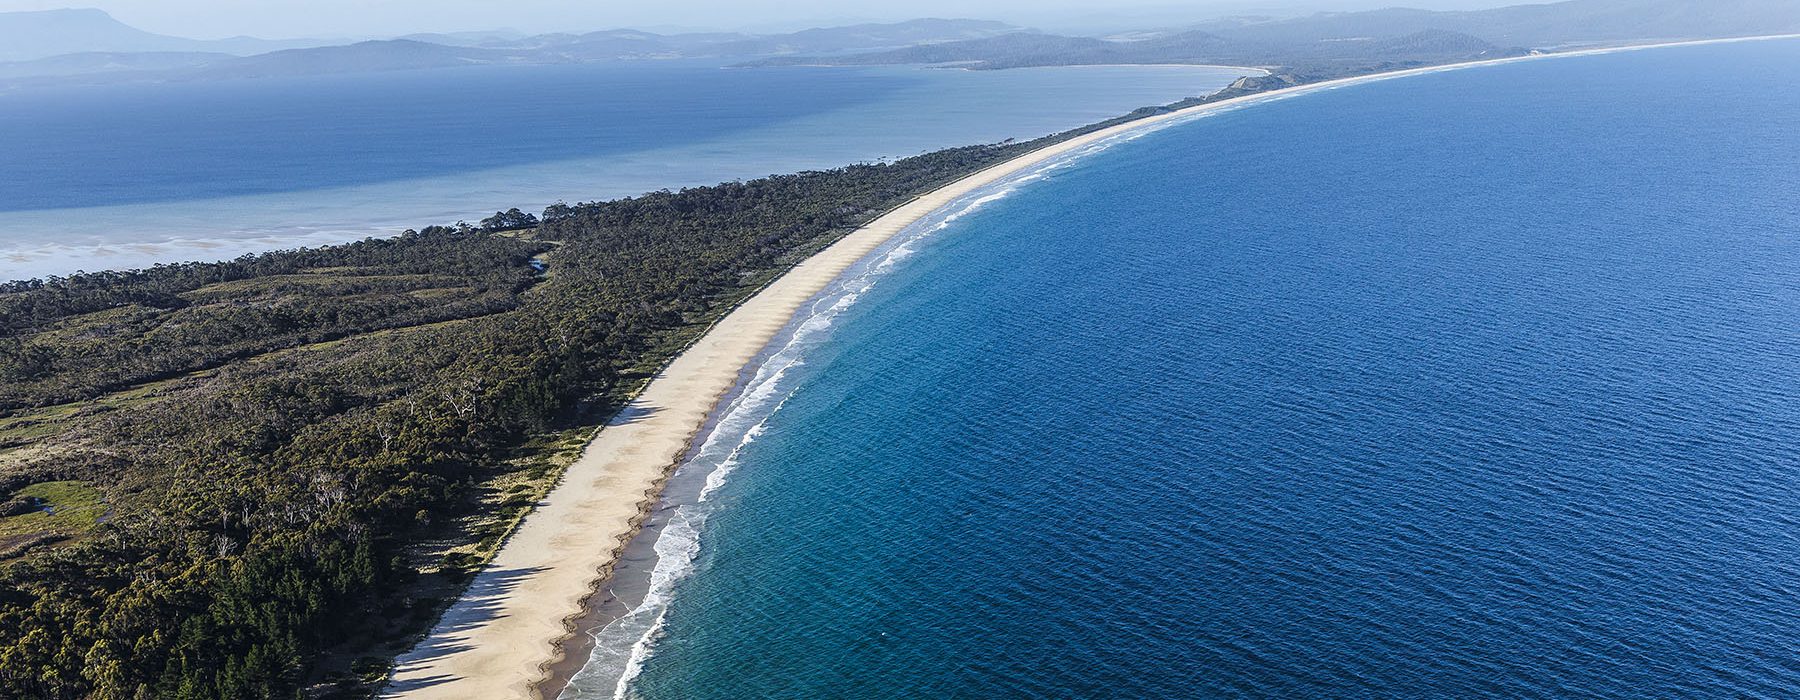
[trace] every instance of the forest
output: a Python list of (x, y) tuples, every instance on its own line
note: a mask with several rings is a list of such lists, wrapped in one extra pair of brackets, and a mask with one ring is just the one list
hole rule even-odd
[(430, 226), (395, 237), (131, 271), (100, 272), (0, 284), (0, 698), (131, 700), (365, 698), (385, 680), (392, 659), (422, 635), (555, 481), (599, 426), (713, 321), (795, 264), (890, 209), (969, 174), (1050, 144), (1136, 119), (1316, 79), (1281, 75), (1239, 81), (1228, 89), (1029, 141), (951, 148), (899, 160), (548, 208), (539, 216), (508, 208), (473, 225)]
[(434, 226), (393, 238), (124, 272), (88, 273), (0, 285), (0, 697), (62, 699), (365, 697), (385, 675), (388, 660), (424, 631), (601, 422), (711, 321), (802, 258), (910, 198), (1038, 144), (955, 148), (902, 160), (551, 208), (540, 218), (512, 208), (476, 225)]

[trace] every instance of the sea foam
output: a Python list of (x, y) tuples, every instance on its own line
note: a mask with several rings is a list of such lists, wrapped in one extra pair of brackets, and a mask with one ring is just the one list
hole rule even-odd
[(682, 476), (706, 475), (699, 492), (684, 502), (665, 502), (667, 525), (654, 535), (655, 564), (650, 571), (642, 602), (594, 632), (595, 644), (588, 660), (560, 696), (569, 700), (634, 697), (632, 684), (656, 650), (671, 602), (678, 593), (681, 582), (697, 568), (707, 521), (716, 510), (715, 497), (738, 467), (743, 453), (765, 432), (769, 418), (777, 413), (798, 384), (792, 373), (804, 365), (807, 352), (827, 340), (836, 320), (931, 238), (967, 216), (1093, 154), (1141, 135), (1136, 130), (1068, 153), (969, 194), (909, 226), (846, 273), (799, 312), (765, 354), (736, 397), (729, 401), (688, 459), (677, 468)]

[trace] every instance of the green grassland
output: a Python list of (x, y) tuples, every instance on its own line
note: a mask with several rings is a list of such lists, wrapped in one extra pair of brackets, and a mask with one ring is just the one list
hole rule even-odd
[(106, 510), (100, 492), (80, 481), (58, 481), (32, 484), (14, 491), (13, 499), (29, 502), (31, 511), (0, 517), (0, 539), (43, 534), (70, 536), (86, 533), (97, 526)]

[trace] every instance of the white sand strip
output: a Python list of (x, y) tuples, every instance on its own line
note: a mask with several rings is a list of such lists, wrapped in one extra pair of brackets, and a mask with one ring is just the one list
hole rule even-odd
[(1668, 46), (1796, 37), (1792, 35), (1601, 49), (1425, 68), (1329, 81), (1207, 104), (1110, 128), (1040, 149), (974, 174), (895, 209), (810, 258), (743, 303), (671, 363), (591, 442), (554, 492), (522, 524), (461, 599), (452, 606), (423, 642), (398, 660), (394, 676), (383, 697), (410, 700), (507, 700), (533, 697), (533, 685), (543, 681), (571, 620), (582, 613), (582, 603), (599, 585), (660, 488), (720, 400), (799, 309), (856, 262), (909, 225), (964, 196), (1063, 155), (1130, 132), (1219, 109), (1301, 93), (1418, 74), (1522, 61)]

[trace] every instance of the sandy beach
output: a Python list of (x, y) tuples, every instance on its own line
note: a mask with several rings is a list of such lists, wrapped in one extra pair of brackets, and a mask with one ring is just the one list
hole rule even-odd
[(907, 227), (967, 195), (1099, 143), (1153, 127), (1244, 104), (1378, 80), (1477, 66), (1647, 48), (1634, 46), (1540, 55), (1378, 74), (1319, 83), (1211, 103), (1108, 128), (1034, 151), (977, 173), (921, 197), (881, 217), (805, 261), (736, 308), (670, 364), (592, 441), (552, 494), (520, 526), (496, 557), (416, 648), (398, 659), (393, 678), (382, 697), (412, 700), (478, 698), (492, 700), (534, 697), (570, 628), (568, 621), (581, 614), (584, 600), (598, 587), (674, 468), (723, 397), (802, 306), (823, 291), (846, 270)]

